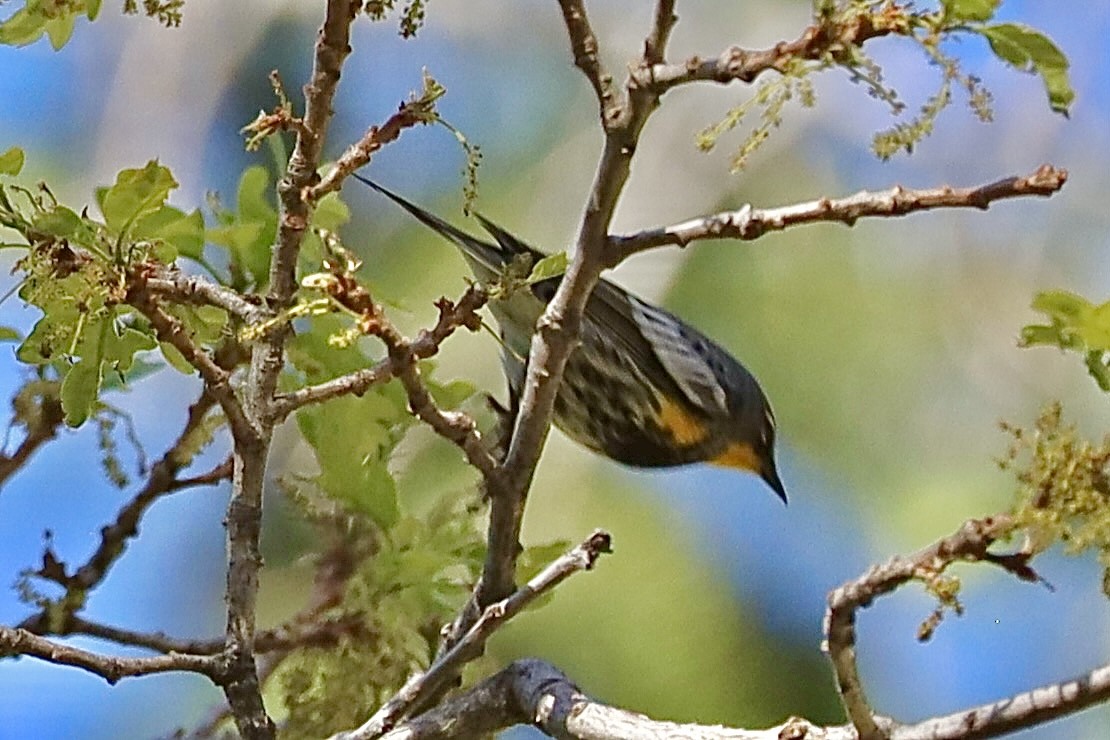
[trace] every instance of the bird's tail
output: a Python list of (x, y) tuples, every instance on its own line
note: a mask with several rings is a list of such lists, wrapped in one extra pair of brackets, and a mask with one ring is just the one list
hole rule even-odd
[(460, 248), (469, 261), (495, 275), (500, 274), (502, 267), (512, 259), (513, 254), (505, 249), (510, 245), (499, 246), (482, 241), (464, 232), (441, 219), (371, 180), (357, 174), (352, 174), (354, 178), (391, 199), (424, 224)]

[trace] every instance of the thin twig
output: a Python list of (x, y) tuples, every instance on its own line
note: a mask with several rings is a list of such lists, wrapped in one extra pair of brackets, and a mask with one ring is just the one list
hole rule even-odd
[(191, 335), (178, 319), (172, 316), (164, 310), (139, 278), (129, 286), (127, 302), (140, 311), (151, 323), (159, 340), (167, 342), (176, 348), (186, 360), (197, 370), (205, 384), (205, 388), (219, 404), (229, 422), (233, 435), (251, 434), (253, 426), (231, 384), (231, 372), (220, 366), (210, 354), (195, 343)]
[(624, 112), (624, 106), (613, 84), (612, 76), (605, 69), (601, 62), (598, 50), (598, 41), (590, 25), (582, 0), (559, 0), (565, 25), (567, 29), (575, 64), (584, 74), (593, 88), (600, 107), (600, 117), (604, 127), (608, 129), (610, 125), (616, 125)]
[[(297, 409), (307, 405), (319, 403), (344, 395), (361, 395), (374, 385), (385, 382), (397, 376), (400, 369), (391, 359), (387, 358), (370, 367), (315, 385), (302, 388), (276, 397), (273, 404), (274, 421), (281, 421)], [(439, 318), (435, 326), (428, 330), (422, 330), (410, 344), (413, 357), (417, 359), (425, 359), (435, 355), (444, 341), (454, 333), (458, 328), (469, 325), (478, 310), (488, 301), (488, 295), (482, 286), (474, 283), (463, 295), (457, 303), (441, 301)]]
[(757, 209), (747, 205), (737, 210), (720, 213), (630, 235), (610, 237), (610, 262), (614, 264), (633, 254), (664, 245), (684, 246), (694, 241), (709, 239), (755, 240), (767, 233), (799, 225), (822, 222), (838, 222), (851, 226), (861, 217), (896, 217), (923, 211), (948, 208), (974, 208), (986, 211), (994, 202), (1006, 199), (1035, 196), (1048, 197), (1059, 191), (1067, 181), (1067, 171), (1045, 164), (1030, 175), (1009, 177), (984, 185), (966, 188), (943, 187), (927, 189), (907, 189), (899, 186), (883, 191), (862, 191), (848, 197), (836, 199), (823, 198), (803, 203), (766, 209)]
[(678, 19), (675, 13), (675, 0), (658, 0), (655, 10), (653, 26), (645, 41), (643, 56), (644, 62), (652, 65), (664, 63), (665, 59), (665, 50), (671, 32)]
[(175, 654), (144, 658), (126, 658), (102, 655), (49, 640), (24, 629), (0, 626), (0, 655), (24, 655), (38, 658), (48, 662), (81, 668), (103, 678), (111, 685), (123, 678), (177, 671), (195, 672), (211, 676), (217, 671), (217, 661), (213, 657), (185, 654)]
[(359, 141), (351, 145), (326, 173), (319, 183), (312, 188), (308, 197), (313, 200), (318, 200), (328, 193), (338, 190), (350, 174), (368, 163), (374, 154), (385, 145), (397, 139), (403, 130), (421, 124), (429, 124), (433, 102), (422, 98), (416, 98), (402, 103), (397, 111), (381, 126), (371, 126)]
[(486, 642), (493, 633), (542, 595), (552, 590), (568, 577), (578, 572), (591, 569), (599, 556), (610, 551), (611, 539), (608, 533), (598, 530), (580, 544), (552, 562), (524, 586), (503, 601), (489, 605), (469, 630), (450, 650), (439, 656), (425, 672), (413, 676), (398, 693), (385, 704), (365, 723), (356, 730), (335, 735), (331, 740), (369, 740), (376, 738), (396, 725), (412, 707), (420, 705), (456, 676), (463, 665), (481, 654)]
[(966, 522), (957, 532), (907, 557), (896, 557), (881, 565), (875, 565), (859, 578), (841, 586), (830, 593), (824, 622), (825, 648), (833, 665), (842, 701), (851, 722), (857, 729), (862, 740), (871, 740), (887, 737), (876, 724), (858, 672), (856, 657), (855, 615), (858, 609), (869, 606), (878, 596), (888, 594), (911, 580), (933, 581), (952, 563), (964, 561), (984, 561), (999, 565), (1025, 581), (1036, 580), (1036, 574), (1028, 567), (1028, 558), (996, 558), (988, 552), (990, 546), (1013, 531), (1014, 525), (1011, 516), (1001, 515)]
[(653, 60), (633, 72), (633, 78), (638, 85), (651, 88), (660, 95), (673, 87), (699, 81), (726, 84), (737, 81), (751, 83), (766, 71), (785, 72), (788, 66), (798, 60), (817, 60), (832, 52), (856, 48), (871, 39), (905, 31), (904, 26), (896, 15), (887, 17), (877, 13), (860, 13), (838, 22), (831, 22), (826, 26), (813, 25), (805, 29), (800, 37), (790, 42), (781, 42), (770, 48), (762, 50), (748, 50), (735, 46), (712, 58), (692, 57), (681, 63), (672, 64), (660, 63)]
[(46, 384), (52, 387), (52, 392), (37, 394), (34, 400), (35, 406), (32, 418), (27, 418), (30, 414), (29, 410), (19, 410), (18, 405), (29, 386), (25, 385), (13, 399), (13, 407), (16, 419), (26, 426), (26, 434), (12, 454), (8, 455), (0, 453), (0, 487), (4, 486), (8, 479), (23, 467), (41, 446), (55, 437), (64, 420), (64, 413), (58, 394), (59, 385), (55, 382), (37, 379), (29, 382), (36, 384)]
[[(19, 626), (43, 635), (49, 632), (69, 633), (73, 611), (83, 603), (83, 594), (96, 587), (106, 576), (110, 569), (125, 552), (128, 541), (137, 535), (142, 518), (151, 505), (164, 496), (186, 487), (187, 481), (177, 479), (176, 474), (190, 462), (197, 443), (195, 437), (215, 403), (214, 397), (205, 390), (189, 408), (187, 419), (182, 431), (159, 460), (152, 465), (143, 488), (119, 511), (114, 522), (101, 529), (101, 542), (88, 560), (71, 574), (67, 574), (65, 565), (49, 551), (44, 558), (44, 565), (36, 574), (59, 584), (67, 590), (67, 597), (58, 602), (66, 605), (70, 611), (60, 615), (57, 609), (46, 609), (22, 621)], [(195, 480), (195, 484), (211, 484), (230, 477), (230, 470), (222, 465)]]

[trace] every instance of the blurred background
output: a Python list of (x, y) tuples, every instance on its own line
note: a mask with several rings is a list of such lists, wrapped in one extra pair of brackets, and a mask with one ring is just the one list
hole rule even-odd
[[(1070, 170), (1068, 186), (1054, 199), (1007, 201), (982, 212), (943, 212), (795, 229), (750, 243), (709, 242), (637, 256), (616, 270), (612, 279), (683, 316), (728, 348), (759, 377), (776, 408), (787, 508), (751, 476), (702, 467), (666, 472), (636, 472), (598, 458), (554, 434), (540, 468), (525, 525), (526, 541), (579, 540), (596, 526), (612, 531), (616, 550), (595, 571), (565, 583), (551, 603), (516, 620), (491, 645), (497, 662), (532, 654), (552, 660), (595, 697), (662, 718), (757, 727), (800, 714), (822, 723), (843, 721), (820, 640), (825, 594), (877, 561), (927, 545), (970, 518), (1005, 509), (1015, 482), (994, 463), (1008, 445), (998, 420), (1028, 425), (1052, 398), (1087, 433), (1100, 438), (1110, 426), (1110, 399), (1096, 389), (1076, 356), (1015, 346), (1021, 325), (1039, 320), (1027, 307), (1036, 290), (1062, 286), (1102, 302), (1110, 291), (1110, 86), (1106, 74), (1110, 2), (1055, 3), (1008, 0), (1001, 15), (1045, 30), (1069, 56), (1078, 97), (1069, 120), (1050, 112), (1040, 80), (1002, 67), (978, 37), (951, 48), (994, 94), (996, 122), (980, 124), (958, 99), (914, 155), (880, 163), (869, 152), (871, 134), (892, 124), (885, 108), (837, 70), (817, 78), (817, 109), (788, 108), (785, 121), (739, 177), (727, 172), (734, 133), (709, 155), (696, 151), (693, 136), (751, 93), (748, 87), (691, 86), (670, 92), (645, 132), (613, 230), (626, 233), (749, 203), (764, 207), (893, 186), (974, 185), (1052, 163)], [(215, 190), (230, 204), (240, 170), (268, 155), (244, 153), (239, 128), (274, 103), (266, 73), (277, 68), (294, 94), (306, 80), (322, 3), (190, 0), (177, 31), (119, 13), (114, 2), (57, 54), (44, 41), (25, 49), (0, 48), (0, 151), (17, 144), (28, 152), (27, 182), (45, 178), (64, 202), (80, 206), (120, 170), (160, 158), (182, 183), (172, 201), (190, 210)], [(572, 64), (556, 2), (431, 3), (426, 27), (414, 41), (398, 38), (395, 24), (357, 23), (328, 148), (331, 157), (393, 111), (428, 71), (448, 89), (439, 111), (483, 149), (479, 211), (535, 244), (558, 250), (573, 236), (601, 147), (592, 92)], [(965, 616), (947, 619), (929, 644), (915, 641), (915, 628), (934, 606), (919, 586), (905, 588), (860, 615), (859, 650), (864, 678), (878, 711), (906, 720), (921, 719), (1073, 676), (1110, 660), (1110, 621), (1096, 562), (1048, 554), (1037, 568), (1056, 590), (1022, 583), (991, 567), (963, 568)], [(200, 638), (222, 633), (224, 486), (167, 497), (150, 512), (129, 551), (89, 601), (88, 617), (134, 629)], [(27, 659), (0, 661), (0, 739), (159, 737), (201, 721), (221, 696), (205, 679), (174, 675), (127, 680), (113, 688), (87, 673)], [(50, 443), (0, 494), (0, 581), (6, 586), (41, 559), (45, 531), (66, 561), (80, 562), (95, 548), (101, 528), (130, 496), (101, 481), (95, 429), (84, 428)], [(433, 298), (460, 294), (466, 269), (450, 246), (412, 227), (399, 210), (354, 183), (343, 191), (356, 216), (343, 238), (363, 251), (370, 282), (399, 304), (398, 321), (411, 330), (434, 317)], [(809, 1), (681, 1), (670, 58), (716, 54), (733, 43), (757, 49), (796, 36), (809, 20)], [(447, 130), (413, 129), (373, 159), (368, 175), (460, 223), (462, 153)], [(167, 370), (110, 399), (130, 412), (151, 456), (170, 443), (197, 388), (193, 380)], [(264, 538), (263, 624), (275, 623), (303, 593), (306, 574), (275, 485)], [(652, 12), (648, 0), (589, 3), (605, 59), (617, 76), (640, 49)], [(411, 446), (419, 469), (401, 470), (403, 497), (465, 489), (470, 478), (447, 443), (418, 437)], [(909, 44), (881, 40), (866, 47), (913, 110), (935, 91), (937, 73)], [(444, 350), (439, 378), (464, 377), (504, 398), (494, 340), (483, 334), (454, 337)], [(1110, 711), (1103, 707), (1019, 735), (1037, 739), (1106, 737)], [(0, 397), (9, 398), (25, 377), (10, 344), (0, 352)], [(0, 305), (0, 324), (29, 328), (38, 317), (11, 298)], [(0, 623), (15, 624), (29, 611), (10, 589), (0, 593)], [(277, 474), (297, 464), (293, 432), (281, 436), (272, 463)], [(217, 445), (197, 465), (215, 464), (227, 453)], [(1, 252), (5, 276), (15, 257)], [(74, 645), (116, 649), (77, 638)]]

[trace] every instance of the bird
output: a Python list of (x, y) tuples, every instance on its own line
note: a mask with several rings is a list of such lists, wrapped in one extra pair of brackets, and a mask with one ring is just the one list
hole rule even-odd
[[(587, 301), (580, 332), (580, 343), (568, 359), (554, 405), (554, 424), (571, 439), (613, 460), (633, 467), (658, 468), (705, 463), (757, 474), (785, 504), (787, 496), (775, 462), (776, 420), (770, 404), (757, 379), (724, 348), (671, 312), (639, 298), (613, 282), (601, 278)], [(499, 279), (507, 266), (525, 259), (533, 264), (548, 256), (477, 213), (475, 217), (495, 242), (487, 242), (466, 233), (374, 181), (355, 173), (353, 177), (395, 202), (416, 219), (459, 248), (478, 281), (490, 285)], [(526, 360), (536, 324), (563, 277), (546, 278), (490, 301), (489, 307), (501, 330), (503, 368), (508, 382), (511, 408), (515, 412), (525, 378)]]

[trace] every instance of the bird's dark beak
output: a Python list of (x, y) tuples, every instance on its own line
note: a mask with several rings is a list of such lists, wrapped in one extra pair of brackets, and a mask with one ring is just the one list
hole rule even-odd
[(787, 496), (785, 489), (777, 471), (774, 461), (772, 460), (766, 463), (763, 468), (760, 475), (761, 477), (783, 502), (784, 504), (788, 503)]

